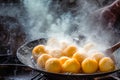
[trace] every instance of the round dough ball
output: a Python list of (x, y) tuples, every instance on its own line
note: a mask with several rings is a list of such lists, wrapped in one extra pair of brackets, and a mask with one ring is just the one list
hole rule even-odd
[(69, 59), (70, 59), (70, 58), (66, 56), (63, 56), (59, 58), (59, 59), (62, 65), (63, 64), (64, 64), (65, 61)]
[(102, 58), (99, 62), (99, 70), (102, 72), (106, 72), (113, 71), (115, 69), (115, 65), (113, 60), (109, 57), (106, 57)]
[(74, 56), (73, 55), (77, 50), (77, 46), (73, 45), (68, 45), (70, 46), (66, 46), (68, 47), (64, 49), (63, 52), (64, 55), (70, 57)]
[(93, 52), (92, 58), (93, 58), (98, 62), (104, 57), (106, 56), (102, 53), (100, 52), (95, 52), (94, 54)]
[(95, 46), (95, 44), (91, 42), (88, 43), (83, 46), (83, 48), (86, 49), (84, 50), (88, 52), (89, 51)]
[(52, 47), (50, 48), (55, 48), (59, 46), (60, 46), (58, 39), (54, 38), (49, 38), (47, 42), (47, 46)]
[(84, 73), (95, 73), (98, 69), (98, 64), (96, 60), (88, 57), (89, 58), (87, 58), (84, 60), (83, 61), (81, 64), (82, 65), (82, 69)]
[(45, 46), (41, 44), (42, 45), (38, 45), (33, 48), (32, 53), (34, 59), (37, 60), (38, 57), (42, 54), (46, 54), (47, 53), (46, 48)]
[(84, 52), (77, 51), (77, 52), (73, 54), (72, 58), (75, 58), (78, 62), (79, 60), (80, 65), (84, 59), (88, 57), (87, 56)]
[(56, 58), (60, 58), (63, 54), (62, 50), (58, 49), (51, 49), (53, 50), (49, 50), (48, 53), (49, 54), (53, 57)]
[(53, 57), (48, 54), (42, 54), (42, 55), (38, 57), (37, 61), (37, 65), (41, 68), (44, 68), (45, 66), (46, 61), (50, 58), (51, 58)]
[(76, 73), (82, 72), (80, 70), (81, 66), (80, 68), (80, 63), (75, 59), (71, 58), (71, 59), (66, 60), (62, 66), (63, 70), (63, 72)]
[(58, 58), (51, 58), (47, 60), (45, 64), (45, 70), (49, 72), (57, 73), (61, 72), (62, 68), (61, 64)]
[(62, 51), (63, 50), (66, 48), (68, 47), (66, 46), (70, 45), (65, 41), (61, 41), (60, 43), (60, 47)]

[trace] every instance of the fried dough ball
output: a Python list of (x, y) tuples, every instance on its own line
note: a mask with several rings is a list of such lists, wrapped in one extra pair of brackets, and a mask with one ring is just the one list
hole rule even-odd
[(46, 51), (46, 47), (43, 45), (38, 45), (34, 47), (32, 51), (32, 54), (34, 59), (37, 60), (38, 57), (42, 54), (46, 54), (47, 52)]
[(70, 57), (74, 56), (73, 55), (77, 50), (77, 46), (73, 45), (68, 45), (70, 46), (66, 46), (68, 47), (64, 49), (63, 52), (64, 55)]
[(92, 58), (93, 58), (98, 62), (104, 57), (106, 56), (102, 53), (100, 52), (95, 52), (94, 54), (93, 52)]
[(45, 64), (45, 70), (49, 72), (52, 72), (57, 73), (61, 72), (62, 68), (61, 64), (58, 58), (51, 58), (47, 60)]
[(83, 48), (80, 47), (78, 51), (82, 53), (87, 53), (87, 51)]
[(80, 65), (84, 59), (88, 57), (87, 56), (84, 52), (78, 51), (77, 52), (73, 54), (72, 58), (75, 58), (78, 62), (79, 60)]
[(62, 50), (58, 49), (51, 49), (53, 50), (49, 50), (48, 55), (49, 53), (52, 57), (56, 58), (60, 58), (63, 54)]
[(88, 52), (90, 50), (95, 46), (94, 43), (88, 43), (83, 46), (83, 48), (86, 49), (84, 50)]
[(76, 59), (71, 58), (67, 60), (66, 60), (62, 66), (63, 72), (76, 73), (82, 72), (80, 70), (81, 67), (80, 64)]
[(70, 45), (65, 41), (61, 41), (60, 43), (60, 47), (62, 51), (63, 50), (66, 48), (68, 47), (66, 46)]
[(37, 65), (42, 68), (46, 67), (45, 66), (46, 61), (50, 58), (51, 58), (53, 57), (48, 54), (42, 54), (42, 55), (38, 57), (37, 61)]
[(62, 65), (63, 64), (64, 64), (65, 61), (69, 59), (70, 59), (70, 58), (66, 56), (63, 56), (59, 58), (59, 59)]
[(109, 57), (106, 57), (102, 58), (99, 62), (99, 70), (102, 72), (107, 72), (111, 71), (115, 69), (115, 65), (113, 60)]
[(97, 71), (98, 69), (98, 64), (96, 60), (88, 57), (89, 58), (87, 58), (84, 60), (83, 61), (81, 64), (82, 65), (82, 69), (84, 73), (93, 73)]
[(55, 38), (49, 38), (47, 42), (47, 46), (52, 47), (50, 48), (55, 48), (59, 46), (60, 45), (58, 40)]

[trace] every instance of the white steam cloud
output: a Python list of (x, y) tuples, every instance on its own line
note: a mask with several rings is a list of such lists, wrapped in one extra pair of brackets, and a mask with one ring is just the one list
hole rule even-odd
[[(78, 35), (83, 35), (85, 36), (87, 40), (86, 40), (87, 42), (92, 41), (100, 45), (98, 46), (102, 48), (106, 48), (106, 45), (107, 47), (109, 43), (108, 41), (111, 37), (108, 32), (107, 34), (105, 30), (104, 32), (103, 29), (97, 26), (98, 27), (94, 29), (93, 27), (92, 29), (85, 23), (86, 19), (86, 16), (93, 11), (97, 9), (98, 9), (98, 3), (92, 0), (88, 1), (89, 0), (78, 0), (77, 4), (81, 6), (77, 7), (77, 12), (75, 16), (74, 17), (70, 11), (66, 12), (63, 12), (63, 14), (59, 15), (59, 12), (58, 14), (54, 12), (54, 9), (50, 8), (51, 1), (55, 1), (53, 0), (24, 0), (24, 5), (27, 11), (28, 16), (29, 18), (28, 23), (29, 29), (27, 26), (27, 30), (29, 35), (29, 39), (31, 40), (38, 39), (42, 37), (54, 37), (59, 38), (78, 37)], [(53, 4), (57, 11), (57, 7), (60, 5), (56, 3), (57, 4)], [(60, 17), (55, 17), (58, 16)]]
[(65, 33), (63, 32), (67, 32), (67, 30), (70, 25), (70, 17), (69, 13), (65, 15), (61, 16), (61, 18), (56, 19), (52, 13), (50, 13), (49, 7), (50, 1), (46, 0), (25, 0), (24, 3), (25, 6), (28, 12), (29, 18), (29, 33), (31, 37), (29, 38), (32, 39), (36, 39), (41, 37), (45, 37), (46, 35), (46, 37), (55, 35), (56, 33), (56, 37), (58, 33), (59, 37), (61, 35)]

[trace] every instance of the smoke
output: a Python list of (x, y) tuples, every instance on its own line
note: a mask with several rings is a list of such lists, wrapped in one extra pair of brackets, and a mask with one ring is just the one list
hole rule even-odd
[[(28, 18), (28, 22), (25, 24), (28, 24), (26, 29), (29, 35), (29, 40), (40, 39), (38, 38), (45, 37), (54, 37), (63, 39), (68, 38), (78, 38), (80, 34), (81, 35), (85, 36), (86, 40), (83, 41), (83, 45), (84, 44), (88, 42), (92, 42), (91, 41), (96, 43), (100, 45), (98, 46), (101, 48), (107, 48), (105, 47), (109, 46), (109, 42), (108, 42), (111, 37), (111, 36), (98, 25), (97, 26), (96, 28), (94, 25), (92, 29), (89, 25), (89, 22), (86, 22), (86, 18), (90, 13), (99, 8), (99, 7), (98, 3), (92, 0), (88, 1), (89, 0), (78, 0), (77, 3), (78, 6), (72, 9), (76, 9), (78, 10), (73, 13), (70, 11), (69, 12), (69, 7), (67, 12), (67, 10), (63, 10), (59, 2), (57, 2), (53, 4), (51, 2), (55, 0), (24, 0), (24, 5), (27, 11)], [(67, 9), (68, 6), (67, 6), (63, 8), (65, 8)], [(66, 4), (62, 5), (62, 6), (66, 6), (64, 5)], [(68, 1), (70, 0), (66, 0)], [(52, 6), (54, 7), (51, 7)]]
[[(55, 37), (61, 39), (69, 38), (70, 37), (69, 34), (72, 33), (72, 32), (74, 28), (75, 27), (71, 26), (72, 24), (73, 18), (71, 13), (69, 12), (64, 13), (60, 15), (55, 13), (55, 9), (57, 10), (58, 8), (57, 9), (56, 7), (59, 5), (60, 4), (55, 4), (54, 9), (52, 10), (50, 10), (50, 9), (52, 2), (47, 0), (33, 0), (35, 1), (29, 0), (24, 0), (24, 4), (26, 9), (28, 13), (29, 18), (28, 23), (28, 27), (25, 27), (28, 29), (26, 29), (27, 31), (25, 32), (29, 32), (28, 35), (29, 33), (29, 38), (28, 36), (29, 40), (31, 40), (38, 39), (42, 37)], [(60, 10), (60, 7), (59, 9)]]

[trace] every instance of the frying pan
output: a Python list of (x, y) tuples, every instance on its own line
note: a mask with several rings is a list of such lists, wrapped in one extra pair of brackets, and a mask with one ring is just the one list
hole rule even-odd
[[(74, 80), (84, 78), (89, 78), (89, 79), (90, 80), (91, 77), (92, 78), (99, 77), (108, 75), (116, 72), (120, 70), (120, 57), (119, 59), (120, 53), (120, 48), (115, 51), (114, 52), (113, 56), (114, 55), (115, 62), (117, 67), (114, 71), (106, 72), (98, 72), (91, 74), (80, 73), (78, 74), (64, 73), (56, 73), (48, 72), (41, 68), (38, 68), (36, 64), (32, 58), (32, 53), (31, 53), (33, 48), (37, 45), (40, 44), (46, 44), (47, 40), (47, 38), (42, 38), (28, 42), (24, 44), (20, 47), (18, 48), (17, 52), (17, 56), (20, 61), (27, 66), (41, 73), (42, 73), (48, 77), (56, 77), (57, 79), (58, 80), (64, 80), (66, 77), (66, 80), (70, 79), (68, 80)], [(57, 78), (59, 77), (60, 79)], [(54, 80), (56, 80), (55, 78)]]

